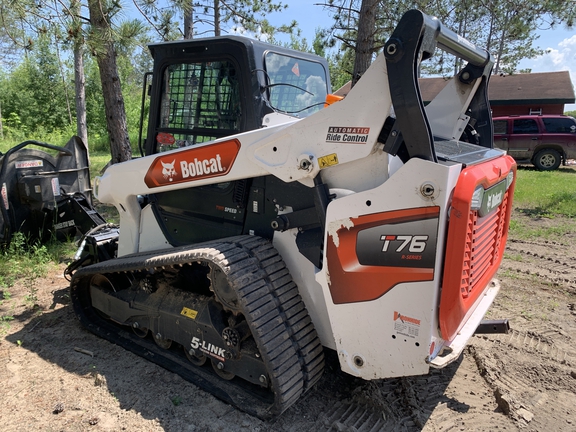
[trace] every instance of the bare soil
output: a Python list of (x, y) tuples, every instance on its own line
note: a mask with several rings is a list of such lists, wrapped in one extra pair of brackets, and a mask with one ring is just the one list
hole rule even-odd
[(459, 361), (442, 370), (434, 370), (429, 375), (367, 382), (343, 375), (332, 361), (328, 362), (330, 373), (298, 403), (280, 417), (270, 421), (259, 420), (229, 406), (177, 376), (86, 331), (76, 319), (69, 301), (67, 281), (61, 276), (64, 264), (36, 283), (37, 293), (31, 296), (30, 286), (16, 285), (10, 289), (11, 297), (0, 304), (0, 316), (13, 316), (13, 321), (0, 320), (0, 429), (7, 431), (302, 431), (449, 431), (576, 431), (576, 233), (576, 221), (565, 219), (535, 219), (517, 212), (513, 217), (529, 226), (573, 226), (572, 233), (553, 241), (525, 241), (511, 237), (499, 276), (503, 287), (487, 318), (510, 318), (511, 334), (475, 336)]

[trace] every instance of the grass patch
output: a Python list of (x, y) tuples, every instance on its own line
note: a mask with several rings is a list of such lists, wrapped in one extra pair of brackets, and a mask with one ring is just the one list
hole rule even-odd
[(510, 224), (509, 233), (515, 238), (526, 240), (537, 238), (548, 240), (555, 240), (562, 241), (576, 233), (576, 219), (566, 219), (560, 223), (556, 222), (553, 226), (546, 226), (545, 224), (532, 221), (525, 221), (513, 216)]
[(100, 152), (90, 152), (90, 171), (92, 178), (93, 178), (102, 174), (106, 165), (110, 162), (111, 158), (110, 152), (98, 151)]
[(546, 217), (550, 218), (559, 215), (571, 218), (576, 218), (576, 170), (569, 168), (563, 168), (553, 171), (540, 171), (530, 168), (518, 168), (516, 186), (514, 197), (514, 207), (520, 212), (532, 217)]
[(27, 279), (35, 279), (45, 275), (52, 260), (45, 245), (34, 244), (29, 245), (22, 233), (15, 233), (9, 246), (2, 251), (0, 255), (0, 287), (4, 288), (8, 288), (14, 285), (15, 281), (22, 278)]
[(11, 298), (10, 288), (18, 281), (26, 287), (27, 292), (24, 298), (24, 304), (31, 309), (36, 309), (38, 300), (37, 293), (38, 289), (35, 284), (36, 279), (46, 276), (49, 270), (54, 267), (61, 261), (70, 259), (74, 252), (76, 246), (71, 242), (60, 243), (62, 242), (52, 241), (44, 245), (37, 243), (30, 244), (22, 233), (15, 233), (9, 246), (0, 251), (0, 290), (4, 301)]

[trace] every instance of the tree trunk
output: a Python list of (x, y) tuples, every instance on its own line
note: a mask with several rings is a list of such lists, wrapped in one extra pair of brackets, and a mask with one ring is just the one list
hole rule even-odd
[(87, 113), (86, 108), (85, 83), (85, 76), (83, 58), (85, 50), (84, 45), (85, 41), (82, 35), (82, 25), (79, 18), (81, 5), (79, 1), (74, 0), (70, 2), (70, 10), (72, 14), (73, 26), (71, 30), (74, 37), (74, 47), (73, 51), (74, 57), (74, 70), (76, 123), (77, 128), (76, 133), (80, 138), (88, 151)]
[(214, 0), (214, 35), (216, 36), (220, 36), (220, 11), (219, 0)]
[(111, 26), (107, 15), (104, 9), (105, 5), (99, 0), (88, 0), (90, 19), (94, 32), (100, 36), (100, 43), (96, 50), (96, 58), (99, 69), (104, 101), (107, 127), (110, 141), (112, 163), (116, 163), (131, 160), (132, 154), (128, 132), (124, 102), (116, 62), (116, 55), (111, 34)]
[(73, 120), (72, 116), (70, 100), (68, 89), (66, 82), (63, 65), (61, 59), (59, 48), (57, 39), (54, 44), (56, 51), (61, 79), (66, 101), (66, 105), (69, 118), (69, 124), (72, 124)]
[(189, 10), (184, 12), (184, 39), (187, 40), (193, 39), (193, 12), (194, 14), (193, 6), (194, 5), (190, 4), (190, 8)]
[(376, 8), (378, 4), (378, 0), (362, 0), (359, 18), (354, 67), (351, 86), (354, 86), (371, 64), (374, 45), (374, 37), (376, 17)]
[(85, 83), (85, 79), (83, 61), (83, 43), (80, 41), (76, 41), (74, 48), (74, 62), (75, 84), (75, 99), (76, 117), (77, 135), (79, 136), (88, 150), (88, 140), (86, 110)]

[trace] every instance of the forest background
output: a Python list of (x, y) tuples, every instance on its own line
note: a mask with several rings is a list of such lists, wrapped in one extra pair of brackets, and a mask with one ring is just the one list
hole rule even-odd
[[(321, 16), (328, 16), (329, 20), (320, 20), (312, 40), (305, 38), (297, 21), (291, 20), (274, 25), (266, 18), (271, 15), (294, 16), (283, 12), (298, 6), (270, 0), (173, 0), (169, 1), (135, 0), (0, 0), (0, 150), (4, 151), (20, 141), (31, 139), (62, 145), (73, 135), (79, 135), (93, 152), (110, 152), (113, 163), (130, 159), (135, 148), (140, 118), (143, 74), (151, 69), (152, 61), (146, 46), (150, 42), (233, 34), (243, 34), (254, 38), (323, 56), (329, 61), (333, 89), (359, 78), (382, 47), (404, 12), (414, 7), (437, 17), (449, 28), (492, 53), (495, 59), (494, 74), (530, 73), (519, 66), (523, 61), (544, 54), (537, 44), (538, 31), (573, 27), (576, 15), (576, 2), (563, 0), (538, 0), (526, 3), (518, 0), (446, 0), (424, 1), (328, 0), (315, 4)], [(450, 55), (442, 55), (435, 63), (427, 64), (421, 71), (422, 76), (451, 76), (462, 66)]]

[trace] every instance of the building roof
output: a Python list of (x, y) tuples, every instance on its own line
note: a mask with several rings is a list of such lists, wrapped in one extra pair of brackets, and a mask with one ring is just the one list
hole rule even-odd
[[(488, 94), (491, 105), (509, 105), (524, 104), (528, 101), (537, 101), (542, 104), (561, 104), (576, 103), (574, 88), (568, 71), (555, 72), (535, 73), (507, 75), (491, 75), (489, 85)], [(421, 93), (424, 101), (429, 102), (442, 90), (448, 80), (444, 78), (420, 78), (419, 82)]]

